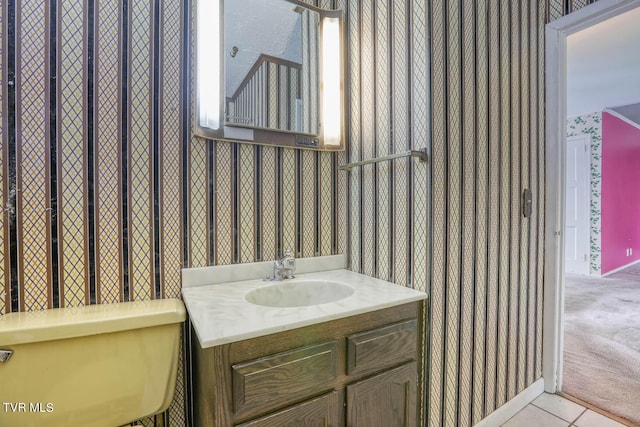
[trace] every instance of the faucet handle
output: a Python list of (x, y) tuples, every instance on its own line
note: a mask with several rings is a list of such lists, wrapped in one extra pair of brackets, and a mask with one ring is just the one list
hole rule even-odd
[[(296, 260), (293, 256), (291, 250), (286, 250), (283, 259), (283, 263), (285, 268), (289, 269), (290, 273), (291, 273), (295, 270), (296, 264)], [(289, 278), (294, 277), (289, 274)]]
[(296, 259), (292, 257), (289, 257), (287, 261), (287, 265), (286, 267), (291, 269), (291, 271), (294, 271), (296, 267)]

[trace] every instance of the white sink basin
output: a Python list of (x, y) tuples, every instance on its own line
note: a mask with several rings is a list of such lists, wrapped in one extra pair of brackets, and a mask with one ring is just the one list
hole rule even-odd
[(269, 285), (257, 288), (249, 292), (246, 296), (246, 300), (251, 303), (258, 305), (272, 307), (299, 307), (317, 305), (341, 300), (352, 295), (354, 291), (349, 285), (340, 282), (319, 280), (306, 280), (286, 281), (287, 280)]

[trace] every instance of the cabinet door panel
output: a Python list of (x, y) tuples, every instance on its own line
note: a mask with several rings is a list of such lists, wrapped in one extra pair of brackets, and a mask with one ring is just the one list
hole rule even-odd
[(347, 372), (351, 375), (371, 372), (417, 359), (417, 319), (407, 321), (366, 332), (352, 335), (347, 338), (348, 348)]
[(343, 402), (343, 391), (336, 391), (320, 397), (294, 406), (265, 417), (260, 418), (237, 426), (238, 427), (340, 427), (344, 425)]
[(281, 405), (294, 401), (300, 401), (303, 397), (316, 395), (324, 390), (331, 390), (331, 382), (337, 377), (337, 341), (305, 347), (243, 363), (232, 366), (233, 378), (233, 394), (234, 410), (236, 414), (266, 404), (273, 406)]
[(408, 427), (417, 426), (416, 400), (417, 388), (417, 362), (412, 362), (362, 381), (347, 386), (347, 413), (348, 427)]

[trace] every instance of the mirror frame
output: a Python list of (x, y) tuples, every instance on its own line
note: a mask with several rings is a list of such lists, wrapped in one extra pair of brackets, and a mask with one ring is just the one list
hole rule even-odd
[[(328, 10), (319, 8), (299, 0), (284, 0), (320, 14), (319, 43), (319, 110), (319, 127), (317, 135), (299, 132), (246, 126), (225, 123), (225, 56), (223, 51), (224, 41), (224, 0), (196, 0), (194, 4), (196, 9), (195, 31), (194, 29), (196, 62), (195, 77), (195, 113), (193, 117), (193, 133), (197, 136), (209, 139), (234, 142), (306, 149), (321, 151), (345, 151), (345, 69), (344, 12), (340, 10)], [(325, 59), (323, 44), (324, 27), (327, 22), (326, 17), (335, 22), (336, 17), (338, 22), (339, 66), (339, 104), (336, 108), (339, 113), (339, 133), (338, 144), (327, 144), (325, 136), (326, 127), (324, 123), (322, 113), (325, 100), (323, 96), (324, 78), (323, 68)], [(218, 15), (218, 26), (211, 25), (211, 21), (202, 26), (211, 38), (219, 37), (216, 43), (200, 43), (199, 38), (204, 37), (198, 27), (205, 14), (199, 13), (204, 5)], [(206, 112), (203, 105), (206, 101), (212, 106), (215, 114), (204, 116), (210, 120), (217, 121), (218, 128), (204, 125), (201, 118)], [(208, 79), (207, 83), (214, 99), (204, 99), (202, 76), (211, 74), (214, 79)], [(206, 56), (211, 61), (206, 61), (201, 53), (202, 49), (213, 50), (212, 56)], [(211, 83), (218, 80), (218, 87), (213, 89)], [(215, 103), (216, 91), (219, 99)]]

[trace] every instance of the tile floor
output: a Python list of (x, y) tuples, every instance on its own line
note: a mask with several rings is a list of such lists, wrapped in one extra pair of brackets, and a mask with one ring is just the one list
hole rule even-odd
[(503, 427), (567, 427), (571, 426), (580, 427), (624, 427), (624, 425), (557, 395), (543, 393), (530, 404), (503, 425)]

